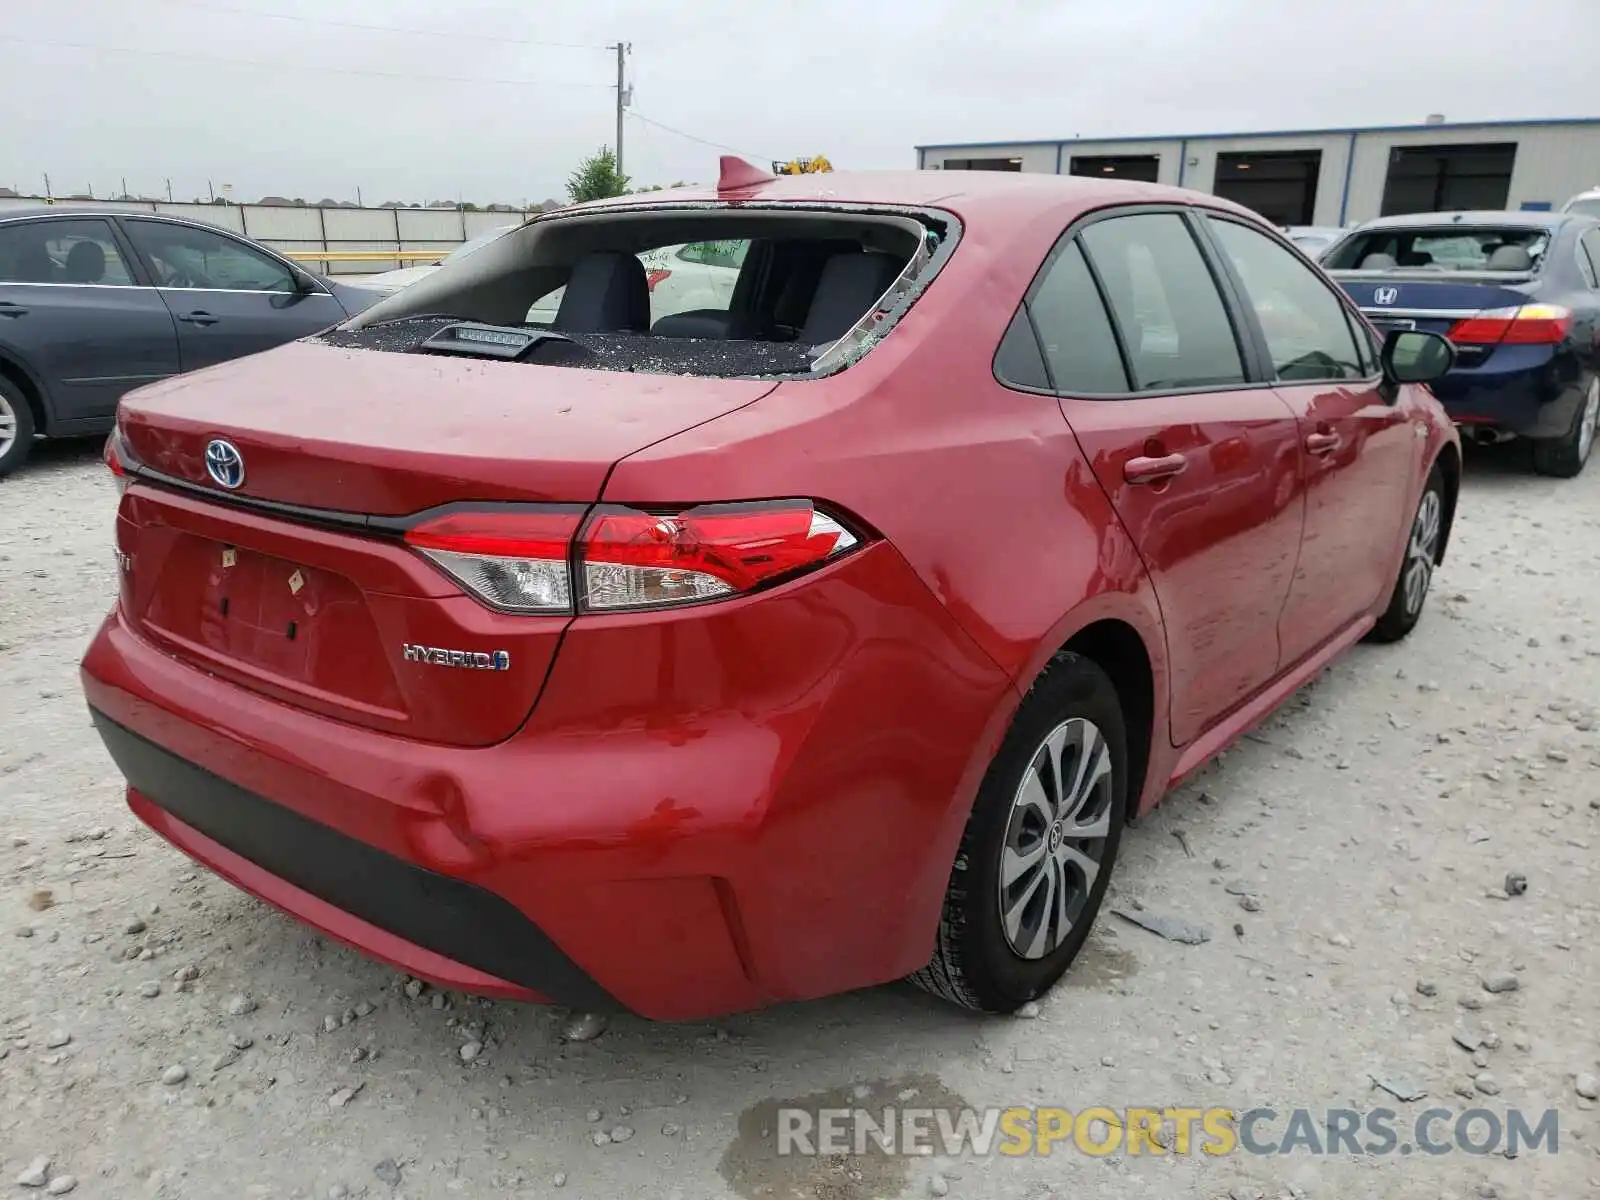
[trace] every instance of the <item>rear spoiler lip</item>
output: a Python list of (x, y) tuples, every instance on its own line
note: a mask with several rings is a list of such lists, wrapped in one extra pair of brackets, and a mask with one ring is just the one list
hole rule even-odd
[(1443, 283), (1495, 283), (1505, 285), (1520, 285), (1534, 282), (1538, 277), (1538, 272), (1453, 271), (1443, 272), (1400, 268), (1381, 270), (1337, 269), (1324, 268), (1326, 273), (1337, 282), (1386, 282), (1390, 281)]

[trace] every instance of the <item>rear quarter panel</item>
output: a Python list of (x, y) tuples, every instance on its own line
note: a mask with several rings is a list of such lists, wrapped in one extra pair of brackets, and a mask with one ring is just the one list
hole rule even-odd
[[(925, 952), (974, 793), (1022, 694), (1065, 641), (1092, 621), (1115, 617), (1133, 626), (1144, 640), (1157, 682), (1155, 746), (1166, 745), (1165, 652), (1156, 602), (1136, 552), (1118, 525), (1053, 397), (1013, 392), (994, 381), (991, 356), (1039, 263), (1075, 212), (1026, 222), (991, 240), (971, 228), (935, 282), (877, 348), (839, 374), (819, 380), (786, 382), (754, 404), (638, 452), (617, 464), (605, 488), (604, 500), (643, 506), (807, 495), (836, 507), (890, 541), (963, 630), (1013, 683), (993, 713), (967, 730), (968, 765), (951, 791), (921, 803), (927, 849), (907, 904), (913, 945)], [(806, 806), (807, 796), (775, 796), (770, 813)], [(1151, 781), (1143, 799), (1149, 804), (1161, 788)], [(886, 775), (879, 786), (890, 794), (894, 782)], [(1167, 778), (1158, 766), (1147, 778)], [(871, 796), (870, 781), (856, 793)]]

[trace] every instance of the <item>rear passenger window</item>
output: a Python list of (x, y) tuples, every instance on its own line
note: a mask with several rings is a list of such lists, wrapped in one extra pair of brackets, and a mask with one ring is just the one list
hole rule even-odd
[(1322, 280), (1294, 254), (1265, 235), (1236, 222), (1207, 217), (1208, 222), (1239, 275), (1263, 332), (1277, 380), (1295, 382), (1359, 379), (1366, 375), (1344, 304)]
[(1024, 307), (1015, 315), (1002, 340), (994, 361), (994, 372), (999, 381), (1008, 385), (1042, 391), (1051, 391), (1051, 383), (1027, 311)]
[(1029, 304), (1056, 391), (1072, 394), (1112, 394), (1128, 392), (1129, 387), (1115, 335), (1096, 286), (1077, 242), (1070, 242), (1047, 268)]
[(1184, 220), (1173, 213), (1154, 213), (1111, 218), (1091, 224), (1080, 236), (1092, 265), (1104, 284), (1115, 321), (1127, 351), (1135, 388), (1140, 391), (1229, 386), (1244, 382), (1243, 362), (1235, 335), (1217, 286)]
[(56, 220), (20, 221), (0, 227), (0, 282), (126, 286), (132, 284), (130, 273), (108, 222), (102, 219), (73, 218)]

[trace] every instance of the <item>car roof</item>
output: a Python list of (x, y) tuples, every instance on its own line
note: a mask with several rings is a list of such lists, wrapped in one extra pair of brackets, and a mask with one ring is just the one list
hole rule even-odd
[(105, 218), (116, 216), (129, 216), (149, 218), (217, 229), (239, 236), (237, 232), (219, 224), (194, 217), (154, 212), (146, 208), (125, 207), (114, 205), (95, 205), (75, 203), (68, 205), (31, 205), (0, 209), (0, 222), (19, 219), (78, 217)]
[(1364, 223), (1358, 227), (1357, 232), (1387, 228), (1447, 227), (1451, 226), (1478, 227), (1484, 226), (1554, 230), (1572, 219), (1574, 215), (1545, 211), (1503, 211), (1480, 210), (1470, 211), (1419, 213), (1381, 217)]
[(780, 177), (728, 192), (700, 185), (594, 201), (553, 211), (543, 219), (557, 219), (608, 208), (637, 208), (657, 205), (720, 204), (731, 201), (757, 203), (835, 204), (950, 209), (966, 220), (1002, 219), (1007, 221), (1070, 210), (1079, 211), (1122, 204), (1201, 204), (1261, 219), (1250, 210), (1212, 195), (1168, 186), (1131, 181), (1037, 173), (981, 171), (908, 170), (902, 171), (831, 172)]

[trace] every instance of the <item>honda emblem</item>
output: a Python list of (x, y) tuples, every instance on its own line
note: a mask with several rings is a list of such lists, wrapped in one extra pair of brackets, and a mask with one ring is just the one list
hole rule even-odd
[(1377, 287), (1374, 293), (1374, 302), (1379, 305), (1391, 305), (1395, 303), (1398, 297), (1398, 289), (1394, 287)]

